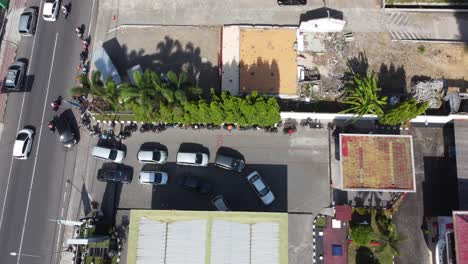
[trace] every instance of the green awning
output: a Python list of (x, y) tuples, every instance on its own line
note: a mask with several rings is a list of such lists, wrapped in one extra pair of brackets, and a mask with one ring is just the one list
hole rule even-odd
[(0, 0), (0, 8), (7, 9), (9, 4), (9, 0)]

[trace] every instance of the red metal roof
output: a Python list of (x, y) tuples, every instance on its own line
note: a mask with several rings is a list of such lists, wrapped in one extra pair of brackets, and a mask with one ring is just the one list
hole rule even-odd
[(456, 249), (457, 263), (463, 264), (464, 263), (468, 263), (468, 212), (453, 212), (454, 227), (455, 239)]
[(335, 208), (335, 218), (338, 220), (350, 222), (352, 218), (352, 207), (348, 205), (337, 205)]
[[(347, 235), (347, 231), (346, 227), (342, 227), (337, 229), (331, 227), (332, 223), (331, 218), (327, 218), (327, 226), (323, 232), (324, 254), (324, 264), (348, 264), (347, 257), (347, 250), (348, 246)], [(332, 251), (333, 245), (341, 245), (343, 249), (343, 256), (333, 256)]]

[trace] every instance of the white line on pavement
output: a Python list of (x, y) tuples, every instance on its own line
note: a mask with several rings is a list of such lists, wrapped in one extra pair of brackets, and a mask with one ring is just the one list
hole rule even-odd
[(48, 104), (47, 103), (48, 96), (50, 88), (50, 83), (53, 70), (54, 66), (54, 62), (57, 44), (58, 38), (58, 33), (56, 33), (55, 41), (54, 46), (49, 76), (48, 81), (44, 103), (43, 111), (41, 120), (39, 132), (39, 136), (34, 162), (31, 181), (29, 189), (28, 199), (27, 200), (26, 211), (24, 219), (20, 243), (18, 251), (18, 255), (17, 264), (21, 263), (20, 262), (21, 255), (24, 236), (28, 214), (29, 207), (32, 193), (32, 189), (34, 181), (38, 155), (40, 146), (42, 132), (45, 114), (46, 108)]
[[(0, 218), (0, 230), (1, 230), (3, 222), (4, 213), (7, 197), (10, 182), (13, 163), (13, 155), (11, 158), (8, 176), (6, 188), (5, 190), (3, 203)], [(28, 65), (26, 73), (26, 76), (29, 76), (30, 66), (33, 58), (34, 50), (36, 39), (37, 34), (34, 34), (32, 46), (30, 55), (28, 61)], [(23, 94), (21, 107), (19, 116), (18, 120), (17, 132), (19, 131), (21, 124), (21, 122), (23, 111), (25, 100), (26, 93), (24, 92)], [(36, 30), (37, 32), (40, 24), (38, 20)], [(39, 10), (41, 10), (43, 2), (41, 1), (39, 8)], [(28, 87), (29, 83), (29, 79), (28, 78), (25, 87)]]

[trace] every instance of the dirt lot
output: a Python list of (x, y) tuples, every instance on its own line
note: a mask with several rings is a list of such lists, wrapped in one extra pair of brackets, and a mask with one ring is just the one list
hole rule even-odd
[(210, 88), (219, 89), (220, 83), (218, 72), (218, 59), (220, 48), (221, 27), (188, 27), (166, 26), (158, 26), (160, 27), (136, 28), (123, 28), (116, 31), (116, 34), (104, 41), (103, 47), (108, 53), (122, 76), (126, 76), (126, 70), (135, 65), (140, 64), (143, 69), (149, 68), (162, 73), (172, 70), (178, 73), (182, 70), (187, 71), (192, 79), (193, 84), (198, 85), (208, 93)]
[(324, 86), (338, 87), (341, 82), (339, 80), (347, 70), (347, 60), (356, 71), (363, 72), (375, 72), (379, 77), (379, 81), (384, 94), (402, 94), (409, 89), (413, 79), (425, 77), (446, 79), (449, 87), (458, 87), (464, 89), (468, 89), (468, 47), (463, 44), (449, 44), (396, 42), (392, 41), (387, 33), (354, 33), (354, 41), (341, 44), (331, 44), (333, 51), (320, 54), (307, 54), (305, 59), (298, 59), (298, 63), (312, 68), (317, 67), (320, 72)]

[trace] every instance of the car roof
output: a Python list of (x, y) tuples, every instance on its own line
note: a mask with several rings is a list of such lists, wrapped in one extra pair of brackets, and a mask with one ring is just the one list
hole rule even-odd
[(32, 13), (28, 12), (23, 12), (25, 13), (21, 14), (19, 21), (19, 29), (22, 30), (27, 30), (28, 22), (30, 18), (31, 16), (32, 18)]
[(140, 177), (140, 181), (145, 182), (154, 182), (155, 178), (154, 172), (142, 171), (142, 173), (141, 171), (139, 175)]
[(45, 2), (43, 8), (43, 14), (48, 15), (52, 15), (53, 2)]
[(16, 140), (15, 141), (13, 151), (13, 155), (16, 156), (22, 155), (23, 154), (22, 149), (23, 151), (24, 141)]
[(161, 152), (158, 150), (140, 150), (138, 153), (138, 160), (147, 161), (154, 161), (152, 160), (159, 161), (161, 158)]
[(250, 183), (259, 191), (263, 190), (263, 189), (267, 188), (267, 187), (260, 176), (254, 181)]

